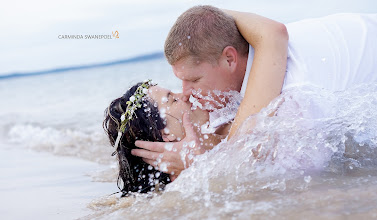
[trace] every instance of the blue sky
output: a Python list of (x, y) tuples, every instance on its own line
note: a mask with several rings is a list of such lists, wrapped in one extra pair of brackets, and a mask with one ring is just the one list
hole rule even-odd
[[(210, 4), (218, 7), (253, 12), (275, 19), (285, 23), (311, 17), (316, 17), (341, 12), (354, 12), (377, 13), (377, 1), (371, 0), (321, 0), (311, 1), (289, 0), (284, 1), (272, 0), (238, 0), (233, 1), (197, 0), (133, 0), (94, 0), (90, 1), (80, 0), (66, 0), (62, 1), (44, 0), (10, 0), (3, 1), (0, 10), (0, 26), (1, 30), (0, 41), (0, 75), (16, 72), (26, 72), (88, 64), (118, 60), (163, 50), (163, 44), (167, 33), (177, 17), (189, 7), (200, 4)], [(97, 34), (111, 34), (116, 29), (119, 33), (119, 39), (105, 40), (63, 40), (58, 38), (59, 35), (72, 34), (76, 35)]]

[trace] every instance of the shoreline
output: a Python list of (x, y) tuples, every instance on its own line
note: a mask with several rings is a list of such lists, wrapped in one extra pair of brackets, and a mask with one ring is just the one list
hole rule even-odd
[(26, 219), (32, 217), (38, 219), (78, 219), (94, 212), (87, 206), (91, 201), (98, 198), (119, 191), (114, 183), (93, 182), (90, 172), (106, 169), (106, 165), (102, 165), (76, 158), (70, 157), (55, 156), (45, 152), (37, 152), (26, 149), (11, 149), (0, 147), (0, 173), (2, 174), (0, 180), (0, 190), (1, 194), (0, 203), (0, 212), (3, 219)]

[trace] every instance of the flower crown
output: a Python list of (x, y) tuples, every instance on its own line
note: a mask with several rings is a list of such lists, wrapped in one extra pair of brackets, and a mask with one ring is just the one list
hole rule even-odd
[(134, 116), (137, 117), (135, 113), (137, 109), (141, 108), (142, 107), (142, 103), (143, 97), (147, 95), (148, 93), (148, 89), (152, 86), (157, 85), (152, 83), (152, 80), (148, 79), (150, 80), (145, 81), (137, 88), (135, 92), (129, 99), (130, 100), (126, 102), (127, 106), (126, 110), (121, 116), (121, 124), (119, 128), (117, 138), (115, 143), (114, 146), (116, 149), (114, 153), (116, 153), (118, 148), (121, 137), (124, 132), (126, 127), (133, 118)]

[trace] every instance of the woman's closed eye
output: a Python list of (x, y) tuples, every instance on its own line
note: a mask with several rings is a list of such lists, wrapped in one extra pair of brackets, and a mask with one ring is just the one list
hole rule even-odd
[(170, 91), (167, 96), (168, 96), (168, 100), (170, 101), (171, 99), (171, 103), (174, 103), (178, 101), (179, 99), (176, 95), (171, 93)]

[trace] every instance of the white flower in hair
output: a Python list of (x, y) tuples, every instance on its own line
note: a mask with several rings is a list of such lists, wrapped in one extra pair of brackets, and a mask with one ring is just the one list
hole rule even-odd
[[(126, 110), (121, 116), (121, 124), (118, 130), (118, 133), (114, 146), (117, 149), (121, 140), (122, 135), (125, 130), (128, 123), (132, 120), (134, 116), (136, 117), (135, 113), (137, 109), (142, 107), (142, 101), (144, 96), (147, 95), (149, 87), (153, 86), (156, 84), (152, 84), (151, 80), (148, 80), (138, 87), (134, 93), (129, 99), (130, 100), (126, 102), (127, 106)], [(116, 151), (114, 153), (118, 151), (116, 149)]]

